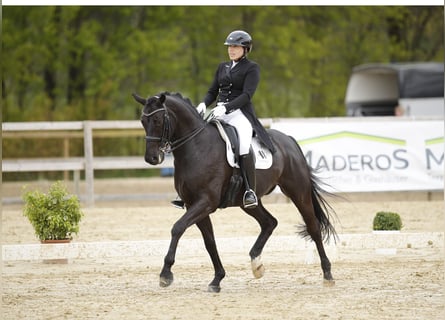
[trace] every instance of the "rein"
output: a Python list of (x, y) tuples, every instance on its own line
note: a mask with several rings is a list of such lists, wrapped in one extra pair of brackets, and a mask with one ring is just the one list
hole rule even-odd
[(169, 152), (171, 152), (177, 149), (185, 144), (189, 141), (191, 140), (202, 131), (205, 127), (205, 125), (201, 127), (195, 129), (187, 135), (178, 139), (177, 140), (170, 143), (169, 142), (170, 149), (169, 147)]
[(144, 113), (142, 110), (142, 115), (148, 118), (159, 112), (164, 111), (164, 120), (163, 124), (162, 137), (145, 136), (146, 141), (151, 142), (155, 142), (160, 141), (161, 145), (160, 150), (165, 153), (169, 153), (179, 148), (195, 137), (197, 135), (206, 127), (204, 125), (195, 129), (186, 135), (174, 141), (170, 141), (171, 137), (170, 136), (170, 132), (171, 128), (170, 119), (167, 108), (164, 102), (163, 104), (162, 104), (163, 108), (157, 109), (149, 113)]

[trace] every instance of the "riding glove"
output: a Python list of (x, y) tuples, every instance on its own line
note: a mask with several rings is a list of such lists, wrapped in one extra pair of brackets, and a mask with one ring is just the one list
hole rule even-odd
[(214, 108), (212, 109), (212, 113), (214, 117), (219, 117), (225, 114), (227, 110), (226, 108), (223, 104), (219, 104)]
[(206, 110), (206, 106), (204, 102), (201, 102), (196, 108), (196, 109), (201, 116), (204, 117)]

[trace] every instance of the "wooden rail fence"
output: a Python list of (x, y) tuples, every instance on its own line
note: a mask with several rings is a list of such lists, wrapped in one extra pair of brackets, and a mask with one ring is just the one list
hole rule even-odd
[[(51, 171), (73, 171), (73, 176), (77, 192), (79, 194), (79, 189), (80, 171), (85, 171), (85, 178), (86, 188), (85, 201), (88, 206), (94, 205), (94, 170), (138, 169), (163, 168), (173, 167), (173, 161), (172, 157), (167, 157), (163, 163), (157, 166), (150, 165), (145, 162), (142, 155), (138, 156), (95, 157), (93, 153), (93, 137), (134, 136), (143, 136), (144, 132), (141, 123), (136, 121), (99, 121), (49, 122), (18, 122), (2, 123), (2, 138), (48, 138), (52, 137), (64, 139), (65, 157), (55, 158), (2, 159), (2, 172), (28, 172)], [(83, 137), (84, 151), (84, 157), (68, 157), (68, 139), (74, 137)]]

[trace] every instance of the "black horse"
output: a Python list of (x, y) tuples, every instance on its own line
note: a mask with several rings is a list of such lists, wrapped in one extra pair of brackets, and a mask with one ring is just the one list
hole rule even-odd
[[(180, 94), (164, 93), (145, 99), (133, 93), (133, 98), (143, 106), (141, 121), (146, 133), (146, 144), (145, 161), (153, 165), (160, 164), (164, 159), (164, 152), (174, 152), (174, 181), (176, 190), (186, 206), (186, 212), (172, 227), (170, 244), (160, 276), (160, 286), (165, 287), (173, 283), (173, 274), (171, 268), (174, 263), (177, 246), (180, 238), (189, 227), (196, 223), (202, 234), (206, 248), (211, 258), (215, 272), (214, 279), (209, 283), (208, 291), (220, 292), (220, 283), (226, 274), (218, 254), (210, 215), (219, 207), (222, 197), (226, 192), (234, 169), (227, 164), (225, 145), (214, 125), (210, 124), (201, 117), (188, 99), (183, 98)], [(309, 166), (299, 146), (295, 140), (279, 131), (270, 129), (268, 132), (276, 148), (271, 169), (257, 170), (256, 185), (256, 192), (259, 200), (257, 208), (242, 208), (242, 198), (244, 190), (237, 195), (233, 206), (239, 206), (258, 222), (261, 228), (260, 234), (250, 251), (252, 270), (255, 277), (260, 278), (265, 272), (260, 256), (268, 239), (277, 225), (277, 221), (264, 207), (260, 198), (269, 193), (278, 185), (284, 194), (291, 199), (302, 215), (305, 225), (299, 233), (304, 237), (310, 237), (315, 243), (319, 254), (325, 285), (331, 285), (335, 283), (331, 274), (331, 264), (325, 252), (323, 240), (327, 241), (332, 236), (337, 237), (336, 231), (330, 221), (333, 211), (321, 195), (325, 192)]]

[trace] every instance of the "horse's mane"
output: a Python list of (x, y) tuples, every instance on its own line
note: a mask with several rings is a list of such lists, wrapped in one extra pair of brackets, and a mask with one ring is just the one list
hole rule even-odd
[(166, 91), (159, 93), (157, 96), (163, 95), (168, 96), (180, 101), (181, 102), (186, 106), (190, 108), (198, 115), (198, 113), (195, 107), (189, 98), (185, 97), (180, 93), (177, 92), (173, 93), (172, 93), (168, 91)]
[(193, 107), (193, 105), (190, 99), (186, 97), (183, 97), (182, 94), (177, 92), (173, 93), (166, 91), (162, 92), (159, 95), (163, 94), (167, 96), (173, 97), (181, 100), (186, 104), (191, 107)]

